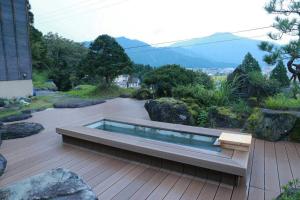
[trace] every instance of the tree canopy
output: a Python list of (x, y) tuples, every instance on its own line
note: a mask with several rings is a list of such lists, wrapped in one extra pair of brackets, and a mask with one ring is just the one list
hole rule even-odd
[(272, 71), (270, 77), (270, 79), (277, 80), (280, 84), (282, 87), (286, 87), (290, 85), (290, 83), (289, 79), (287, 75), (287, 71), (284, 65), (283, 61), (279, 61), (275, 68)]
[(212, 88), (213, 86), (213, 82), (210, 77), (206, 74), (200, 71), (195, 71), (186, 69), (178, 65), (166, 65), (161, 67), (157, 68), (150, 72), (146, 74), (144, 78), (143, 83), (149, 86), (152, 86), (156, 91), (156, 95), (159, 96), (171, 96), (172, 94), (172, 88), (176, 87), (180, 85), (188, 85), (197, 84), (202, 85), (206, 88)]
[(92, 79), (97, 79), (103, 77), (106, 84), (110, 84), (118, 75), (131, 73), (132, 69), (132, 63), (130, 59), (127, 55), (122, 47), (118, 44), (114, 38), (107, 35), (100, 35), (91, 45), (88, 53), (86, 57), (81, 64), (81, 71), (82, 75), (88, 75)]
[(276, 15), (275, 20), (273, 27), (277, 29), (277, 32), (269, 34), (269, 37), (274, 40), (279, 40), (286, 36), (293, 36), (289, 43), (285, 45), (278, 47), (271, 43), (267, 42), (263, 42), (260, 44), (260, 48), (268, 53), (264, 58), (265, 62), (269, 64), (274, 64), (278, 61), (288, 59), (287, 65), (288, 69), (292, 74), (292, 80), (296, 81), (296, 77), (300, 82), (300, 65), (295, 63), (300, 57), (300, 2), (291, 0), (270, 0), (265, 7), (265, 9), (268, 13)]

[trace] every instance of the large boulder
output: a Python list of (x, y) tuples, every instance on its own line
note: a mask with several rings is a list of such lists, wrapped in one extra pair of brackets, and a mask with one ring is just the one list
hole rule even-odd
[(20, 113), (18, 114), (12, 115), (0, 118), (0, 121), (3, 122), (12, 122), (24, 120), (31, 118), (33, 116), (29, 113)]
[(2, 126), (0, 129), (0, 133), (1, 137), (3, 140), (10, 139), (22, 138), (27, 137), (32, 135), (37, 134), (45, 128), (40, 124), (36, 123), (23, 122), (21, 123), (7, 124)]
[(89, 186), (80, 178), (74, 173), (70, 171), (63, 169), (55, 169), (50, 171), (34, 176), (19, 182), (13, 185), (0, 189), (0, 199), (5, 200), (14, 200), (18, 199), (27, 200), (39, 199), (64, 200), (96, 200), (98, 199)]
[(0, 176), (2, 176), (5, 170), (7, 165), (7, 161), (3, 155), (1, 153), (0, 155)]
[(105, 103), (105, 101), (103, 100), (92, 100), (76, 99), (71, 99), (64, 101), (55, 103), (53, 106), (55, 107), (53, 108), (78, 108), (90, 106)]
[(146, 102), (145, 107), (151, 119), (151, 120), (163, 122), (174, 123), (179, 124), (192, 125), (193, 123), (193, 118), (186, 105), (184, 102), (170, 98), (160, 98), (162, 99), (151, 100)]
[(266, 109), (256, 109), (252, 114), (247, 121), (245, 128), (247, 131), (251, 131), (255, 137), (262, 139), (264, 139), (270, 141), (278, 141), (285, 138), (289, 137), (291, 133), (296, 126), (297, 120), (298, 117), (292, 113), (291, 113), (287, 111), (278, 111)]
[(244, 126), (244, 121), (241, 116), (240, 116), (233, 112), (232, 111), (230, 108), (222, 107), (217, 107), (213, 106), (215, 107), (210, 107), (208, 111), (208, 121), (209, 127), (228, 128), (242, 128), (243, 124)]

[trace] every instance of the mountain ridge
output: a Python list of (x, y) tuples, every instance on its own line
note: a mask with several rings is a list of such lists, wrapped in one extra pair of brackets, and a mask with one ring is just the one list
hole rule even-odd
[[(115, 38), (118, 43), (123, 47), (132, 61), (138, 64), (146, 64), (157, 67), (168, 64), (178, 64), (188, 68), (212, 68), (219, 67), (217, 68), (237, 67), (242, 61), (245, 54), (249, 52), (258, 60), (261, 65), (264, 65), (263, 58), (265, 54), (264, 52), (259, 50), (258, 45), (261, 41), (243, 37), (237, 36), (233, 34), (224, 32), (226, 33), (216, 33), (212, 35), (200, 38), (195, 38), (188, 40), (178, 42), (166, 47), (154, 47), (142, 41), (134, 39), (130, 39), (123, 36)], [(89, 47), (90, 42), (83, 42), (83, 46)], [(136, 47), (138, 48), (131, 48)]]

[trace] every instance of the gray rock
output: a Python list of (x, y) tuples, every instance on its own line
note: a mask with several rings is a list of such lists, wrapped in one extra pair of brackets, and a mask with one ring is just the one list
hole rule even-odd
[(103, 100), (90, 100), (74, 99), (69, 99), (71, 100), (60, 102), (58, 102), (53, 105), (55, 109), (56, 108), (78, 108), (90, 106), (104, 103), (106, 102)]
[(3, 155), (1, 153), (0, 155), (0, 176), (2, 176), (3, 175), (7, 165), (7, 161)]
[(5, 122), (12, 122), (24, 120), (31, 118), (33, 116), (29, 113), (21, 113), (19, 114), (13, 115), (5, 117), (0, 118), (0, 121)]
[(187, 106), (181, 101), (176, 100), (171, 98), (161, 98), (163, 99), (151, 100), (146, 102), (145, 107), (151, 119), (151, 120), (163, 122), (174, 123), (179, 124), (192, 125), (193, 123), (193, 119), (191, 114), (188, 110)]
[(232, 112), (233, 111), (229, 108), (223, 107), (218, 107), (212, 106), (214, 107), (210, 107), (208, 113), (208, 123), (210, 127), (227, 128), (242, 128), (246, 119), (243, 118), (243, 116), (240, 116)]
[(96, 200), (98, 199), (89, 186), (80, 178), (74, 173), (70, 171), (63, 169), (53, 169), (53, 170), (34, 176), (19, 182), (13, 185), (0, 189), (0, 199), (5, 200), (14, 200), (18, 199), (27, 200), (40, 200), (44, 199), (59, 200)]
[(0, 128), (0, 133), (1, 137), (3, 140), (10, 139), (22, 138), (27, 137), (32, 135), (37, 134), (45, 128), (40, 124), (36, 123), (21, 122), (23, 123), (19, 123), (9, 124), (5, 125)]
[(251, 122), (248, 118), (248, 121), (246, 125), (246, 130), (251, 130), (254, 136), (258, 138), (270, 141), (278, 141), (288, 137), (296, 125), (297, 117), (297, 116), (291, 113), (283, 111), (276, 111), (264, 109), (254, 114), (256, 116), (254, 117), (249, 116), (251, 117), (249, 118), (256, 119)]

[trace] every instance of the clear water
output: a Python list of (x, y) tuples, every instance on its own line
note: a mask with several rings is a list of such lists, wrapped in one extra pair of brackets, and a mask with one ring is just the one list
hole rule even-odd
[(88, 125), (86, 127), (103, 130), (105, 131), (119, 133), (148, 139), (161, 141), (171, 143), (192, 147), (197, 148), (205, 149), (215, 151), (219, 151), (221, 150), (219, 146), (215, 146), (214, 144), (217, 138), (209, 136), (193, 134), (185, 132), (173, 131), (154, 128), (144, 126), (128, 124), (126, 123), (116, 122), (108, 120), (103, 120), (98, 122)]

